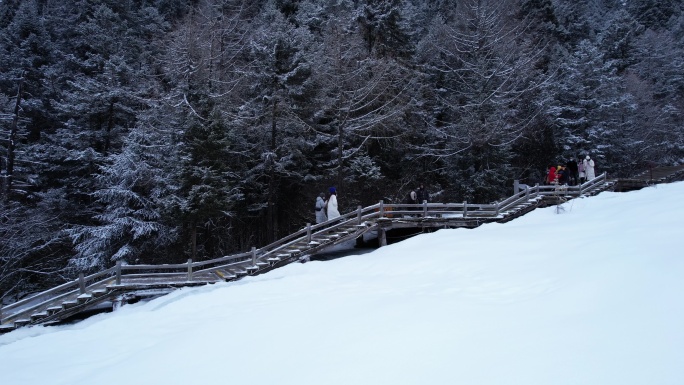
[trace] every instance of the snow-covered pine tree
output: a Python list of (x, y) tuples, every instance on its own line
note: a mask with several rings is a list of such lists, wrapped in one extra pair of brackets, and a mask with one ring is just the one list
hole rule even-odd
[[(630, 95), (624, 91), (624, 81), (616, 74), (617, 68), (612, 61), (606, 61), (603, 54), (594, 43), (587, 40), (580, 42), (575, 53), (569, 55), (559, 63), (561, 75), (559, 80), (555, 84), (556, 90), (555, 99), (549, 106), (549, 114), (553, 117), (556, 128), (556, 138), (561, 148), (561, 160), (588, 155), (600, 163), (603, 170), (613, 169), (616, 164), (629, 164), (630, 158), (635, 155), (636, 145), (631, 139), (635, 128), (633, 120), (634, 108)], [(616, 174), (622, 171), (615, 169)]]
[(34, 205), (28, 207), (16, 201), (0, 202), (0, 244), (0, 303), (15, 301), (28, 294), (62, 283), (70, 278), (66, 268), (70, 247), (68, 240), (64, 236), (60, 236), (59, 208), (52, 205), (56, 200), (45, 197)]
[(71, 265), (81, 271), (96, 267), (105, 269), (118, 261), (129, 263), (168, 263), (174, 253), (167, 253), (169, 246), (177, 242), (178, 232), (177, 226), (173, 224), (171, 208), (179, 205), (178, 190), (178, 177), (175, 173), (178, 156), (171, 129), (151, 126), (133, 128), (126, 137), (125, 146), (121, 152), (110, 156), (107, 163), (101, 167), (97, 180), (97, 189), (92, 196), (101, 208), (94, 217), (95, 223), (88, 225), (74, 226), (67, 231), (73, 240), (77, 254), (71, 261)]
[(523, 37), (523, 30), (511, 23), (504, 3), (485, 1), (468, 1), (460, 18), (450, 23), (438, 19), (432, 26), (430, 34), (421, 45), (426, 62), (426, 69), (433, 79), (437, 93), (435, 97), (438, 102), (433, 108), (434, 112), (430, 126), (433, 143), (424, 149), (424, 154), (443, 161), (458, 198), (470, 201), (492, 201), (508, 191), (507, 183), (512, 177), (510, 168), (511, 146), (519, 138), (534, 112), (528, 111), (523, 112), (523, 96), (543, 82), (544, 78), (535, 78), (534, 65), (541, 51), (537, 47), (528, 47)]
[(364, 0), (359, 2), (355, 15), (359, 25), (359, 29), (364, 39), (368, 56), (402, 58), (406, 59), (410, 58), (413, 52), (412, 41), (406, 23), (401, 11), (406, 8), (405, 4), (405, 0)]
[(675, 0), (630, 0), (625, 2), (627, 10), (646, 28), (654, 30), (665, 30), (671, 19), (680, 17), (684, 10), (681, 1)]
[(36, 190), (35, 169), (36, 159), (32, 159), (26, 154), (28, 146), (39, 138), (42, 127), (49, 118), (49, 101), (54, 95), (48, 83), (47, 75), (54, 64), (55, 55), (51, 37), (46, 27), (45, 18), (41, 15), (38, 1), (25, 1), (11, 9), (11, 5), (2, 5), (10, 18), (2, 21), (7, 25), (0, 29), (0, 70), (0, 133), (0, 173), (2, 177), (3, 194), (7, 200), (12, 196), (18, 199), (30, 198), (31, 192)]
[(261, 243), (273, 241), (283, 234), (303, 225), (309, 211), (286, 213), (285, 207), (309, 207), (308, 200), (302, 198), (302, 190), (310, 186), (312, 164), (306, 153), (315, 145), (315, 134), (311, 129), (311, 116), (316, 107), (313, 98), (318, 91), (312, 75), (311, 65), (316, 47), (313, 35), (307, 26), (298, 26), (292, 23), (296, 16), (289, 17), (272, 2), (267, 2), (263, 9), (256, 27), (248, 36), (249, 46), (248, 63), (241, 69), (247, 80), (244, 87), (238, 89), (241, 99), (235, 108), (236, 116), (231, 125), (237, 132), (241, 132), (251, 147), (242, 185), (247, 200), (253, 203), (242, 212), (243, 218), (251, 218), (253, 224), (257, 224), (261, 238), (256, 241)]
[(636, 124), (639, 128), (633, 139), (641, 142), (639, 155), (636, 159), (641, 162), (640, 166), (643, 167), (646, 161), (669, 165), (684, 160), (684, 132), (680, 129), (684, 122), (684, 14), (674, 21), (672, 30), (666, 31), (646, 30), (637, 41), (638, 61), (626, 76), (628, 90), (635, 98), (637, 109), (635, 116)]

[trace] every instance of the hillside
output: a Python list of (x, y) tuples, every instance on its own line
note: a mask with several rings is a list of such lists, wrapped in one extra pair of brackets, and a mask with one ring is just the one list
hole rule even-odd
[(684, 182), (627, 193), (604, 192), (593, 198), (577, 199), (565, 204), (561, 215), (552, 207), (540, 209), (506, 224), (490, 224), (471, 230), (444, 230), (418, 236), (371, 253), (322, 262), (289, 265), (261, 276), (194, 289), (183, 289), (147, 303), (137, 304), (69, 326), (23, 328), (0, 337), (0, 370), (5, 384), (148, 384), (229, 383), (272, 384), (563, 384), (681, 384), (684, 349), (684, 305), (680, 294), (684, 292), (681, 225), (684, 208)]

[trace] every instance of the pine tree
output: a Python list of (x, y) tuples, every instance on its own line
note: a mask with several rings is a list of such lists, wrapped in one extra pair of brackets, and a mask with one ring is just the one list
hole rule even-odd
[(631, 0), (627, 2), (627, 9), (644, 27), (655, 30), (664, 29), (668, 24), (671, 18), (675, 18), (682, 14), (682, 5), (680, 1), (674, 0)]
[(404, 7), (404, 0), (365, 0), (360, 2), (359, 8), (356, 12), (360, 30), (365, 41), (368, 55), (387, 56), (401, 58), (409, 58), (412, 54), (411, 40), (410, 35), (406, 29), (405, 21), (401, 11)]
[(346, 13), (341, 13), (338, 19), (331, 19), (323, 27), (323, 49), (320, 54), (315, 73), (318, 82), (322, 87), (317, 103), (319, 107), (317, 128), (322, 135), (323, 144), (330, 152), (322, 156), (320, 161), (331, 169), (330, 182), (343, 189), (353, 189), (358, 197), (384, 197), (377, 187), (380, 179), (385, 183), (390, 183), (385, 174), (396, 165), (403, 152), (395, 153), (402, 150), (402, 139), (410, 132), (403, 121), (413, 102), (412, 95), (417, 85), (415, 73), (405, 66), (404, 60), (392, 57), (377, 57), (369, 52), (362, 33), (363, 29), (355, 20), (349, 20)]
[(593, 158), (604, 162), (604, 167), (617, 164), (629, 164), (629, 158), (635, 154), (634, 144), (630, 139), (635, 126), (633, 121), (634, 107), (630, 95), (625, 92), (623, 82), (617, 75), (616, 66), (612, 61), (606, 60), (604, 56), (594, 44), (585, 40), (579, 44), (578, 50), (561, 61), (561, 80), (556, 83), (557, 87), (555, 101), (551, 104), (550, 115), (554, 117), (557, 130), (556, 138), (561, 148), (562, 159), (567, 159), (589, 155)]
[(0, 170), (5, 179), (5, 187), (1, 193), (7, 193), (6, 199), (12, 196), (25, 198), (36, 188), (31, 165), (37, 160), (26, 157), (27, 145), (40, 138), (41, 127), (49, 120), (50, 115), (49, 110), (50, 100), (54, 95), (49, 88), (47, 76), (54, 62), (54, 54), (50, 37), (36, 1), (27, 1), (19, 4), (14, 12), (6, 11), (14, 16), (6, 27), (0, 31), (0, 72), (0, 94), (5, 101), (2, 106), (3, 115), (0, 115), (0, 127), (5, 135), (0, 142)]
[(634, 138), (641, 141), (640, 152), (636, 160), (640, 161), (642, 166), (647, 162), (663, 164), (672, 164), (681, 160), (684, 155), (684, 134), (679, 128), (684, 123), (682, 111), (684, 111), (684, 60), (684, 45), (680, 37), (684, 35), (684, 15), (679, 20), (679, 37), (676, 28), (672, 31), (657, 31), (649, 30), (640, 36), (636, 46), (640, 58), (626, 77), (629, 92), (635, 96), (637, 107), (636, 124), (639, 128)]
[(437, 104), (433, 108), (435, 112), (430, 127), (435, 142), (425, 149), (427, 156), (443, 159), (451, 174), (448, 178), (459, 183), (453, 188), (460, 199), (483, 201), (495, 200), (503, 192), (510, 174), (511, 146), (521, 135), (530, 117), (536, 114), (532, 111), (525, 111), (523, 95), (532, 91), (541, 80), (534, 78), (533, 66), (539, 51), (529, 50), (521, 41), (522, 31), (508, 26), (501, 7), (483, 1), (471, 1), (461, 19), (454, 23), (436, 22), (422, 47), (426, 50), (427, 66), (435, 84)]
[(243, 214), (247, 216), (256, 216), (262, 225), (266, 243), (276, 239), (281, 231), (281, 223), (295, 225), (283, 215), (285, 202), (296, 201), (311, 165), (305, 154), (309, 147), (311, 113), (315, 106), (311, 101), (316, 92), (311, 66), (313, 43), (313, 38), (307, 26), (296, 26), (289, 22), (279, 10), (271, 5), (265, 9), (261, 16), (261, 26), (251, 33), (250, 40), (249, 64), (243, 72), (249, 74), (249, 85), (239, 90), (243, 101), (238, 107), (238, 115), (232, 126), (244, 133), (252, 148), (252, 156), (247, 166), (248, 170), (245, 176), (244, 190), (248, 200), (256, 203)]
[(9, 299), (17, 300), (30, 293), (47, 289), (63, 282), (71, 277), (67, 268), (68, 257), (70, 249), (70, 244), (60, 229), (59, 212), (60, 207), (51, 205), (57, 201), (44, 196), (41, 200), (30, 206), (14, 201), (0, 203), (0, 270), (0, 304)]
[(582, 40), (593, 39), (595, 31), (594, 26), (599, 23), (595, 20), (602, 15), (595, 14), (590, 11), (592, 3), (587, 1), (575, 2), (556, 1), (555, 4), (555, 14), (558, 25), (556, 32), (559, 41), (566, 46), (573, 46)]
[(93, 193), (93, 197), (102, 209), (94, 217), (96, 223), (89, 225), (74, 226), (67, 231), (73, 240), (77, 254), (71, 261), (71, 265), (78, 270), (86, 270), (94, 267), (107, 268), (117, 261), (123, 261), (129, 263), (155, 263), (168, 262), (173, 256), (168, 247), (177, 242), (178, 230), (172, 221), (171, 208), (178, 205), (178, 178), (174, 174), (174, 165), (178, 163), (178, 157), (172, 135), (166, 130), (150, 126), (134, 128), (127, 136), (124, 149), (119, 153), (109, 157), (109, 162), (101, 167), (97, 180), (97, 190)]
[(616, 67), (618, 76), (623, 73), (638, 60), (637, 41), (643, 29), (629, 13), (622, 8), (612, 13), (606, 27), (599, 35), (600, 45), (606, 59), (612, 61)]
[[(239, 188), (240, 170), (234, 168), (236, 155), (234, 149), (233, 136), (216, 109), (205, 111), (199, 110), (200, 115), (206, 113), (206, 119), (201, 116), (188, 115), (182, 139), (180, 179), (179, 193), (182, 199), (178, 208), (178, 216), (186, 226), (186, 233), (189, 237), (187, 244), (192, 248), (188, 253), (193, 259), (215, 257), (227, 254), (232, 250), (231, 239), (227, 237), (236, 205), (242, 198), (242, 193)], [(203, 105), (201, 100), (196, 107)], [(211, 106), (210, 102), (205, 106)]]

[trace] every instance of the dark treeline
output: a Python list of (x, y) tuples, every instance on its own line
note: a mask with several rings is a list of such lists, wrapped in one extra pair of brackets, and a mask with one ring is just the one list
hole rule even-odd
[(128, 0), (1, 0), (0, 13), (0, 297), (7, 299), (113, 263), (166, 263), (213, 258), (262, 246), (313, 221), (315, 196), (329, 186), (337, 186), (342, 213), (379, 201), (400, 202), (418, 182), (424, 182), (438, 202), (490, 202), (510, 194), (514, 178), (530, 184), (541, 182), (547, 165), (589, 154), (596, 160), (598, 172), (627, 176), (651, 163), (674, 164), (683, 160), (684, 56), (684, 17), (680, 0)]

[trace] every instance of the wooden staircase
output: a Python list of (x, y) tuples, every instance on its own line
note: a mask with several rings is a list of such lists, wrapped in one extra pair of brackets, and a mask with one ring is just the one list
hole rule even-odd
[(390, 229), (407, 228), (435, 228), (476, 227), (487, 222), (506, 222), (521, 216), (539, 207), (555, 204), (559, 198), (568, 199), (596, 194), (614, 187), (615, 182), (607, 180), (606, 175), (602, 174), (593, 181), (578, 187), (557, 188), (553, 186), (538, 186), (521, 191), (502, 201), (489, 204), (445, 204), (437, 203), (385, 205), (381, 202), (365, 208), (360, 207), (355, 211), (321, 224), (311, 225), (260, 249), (205, 261), (166, 265), (118, 265), (104, 271), (59, 286), (9, 305), (0, 309), (0, 333), (10, 331), (22, 326), (58, 323), (110, 301), (113, 309), (131, 298), (163, 295), (177, 288), (235, 281), (247, 276), (258, 275), (297, 261), (306, 261), (313, 255), (333, 246), (358, 238), (371, 231), (377, 232), (379, 236)]

